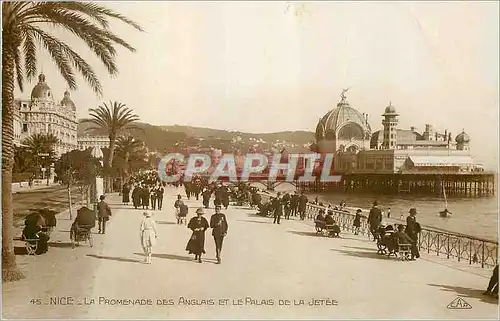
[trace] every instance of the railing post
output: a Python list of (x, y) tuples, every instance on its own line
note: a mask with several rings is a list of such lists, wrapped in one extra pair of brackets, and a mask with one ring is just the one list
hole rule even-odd
[(483, 269), (484, 267), (484, 263), (485, 259), (484, 254), (484, 249), (485, 243), (486, 242), (482, 241), (482, 254), (481, 265)]
[(428, 254), (430, 253), (430, 231), (428, 231), (428, 232), (427, 236), (428, 234), (427, 240), (428, 238), (427, 242), (427, 246)]
[(469, 240), (469, 263), (471, 266), (472, 262), (472, 240)]
[(440, 234), (438, 232), (437, 237), (437, 256), (439, 256), (440, 242), (440, 237), (439, 239)]
[(448, 234), (447, 239), (447, 259), (451, 258), (450, 257), (450, 237)]

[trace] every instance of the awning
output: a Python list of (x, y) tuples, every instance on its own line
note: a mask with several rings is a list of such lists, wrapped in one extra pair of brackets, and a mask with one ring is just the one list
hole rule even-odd
[(469, 166), (474, 165), (474, 161), (473, 161), (472, 157), (468, 156), (409, 156), (410, 159), (414, 166), (419, 167), (448, 167)]

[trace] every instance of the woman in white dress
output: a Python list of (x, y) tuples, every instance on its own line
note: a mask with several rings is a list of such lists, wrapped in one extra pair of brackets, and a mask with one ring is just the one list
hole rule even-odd
[(156, 240), (158, 236), (156, 230), (156, 225), (153, 219), (151, 218), (152, 214), (148, 212), (144, 212), (144, 217), (141, 222), (140, 229), (140, 233), (141, 243), (144, 253), (146, 257), (144, 263), (151, 264), (152, 249), (155, 244), (156, 246)]

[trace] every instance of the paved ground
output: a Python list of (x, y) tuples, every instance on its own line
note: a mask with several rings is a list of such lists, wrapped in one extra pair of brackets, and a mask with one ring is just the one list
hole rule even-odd
[[(229, 223), (229, 232), (224, 244), (222, 265), (215, 264), (213, 241), (208, 231), (206, 244), (207, 256), (203, 264), (195, 263), (184, 249), (191, 232), (184, 226), (176, 226), (172, 208), (175, 190), (167, 189), (164, 211), (154, 213), (160, 235), (151, 266), (143, 264), (139, 239), (139, 223), (142, 217), (141, 211), (114, 204), (114, 214), (106, 235), (95, 235), (95, 245), (93, 249), (84, 244), (75, 249), (70, 249), (68, 241), (69, 220), (60, 219), (58, 224), (59, 232), (54, 234), (52, 247), (47, 255), (36, 257), (19, 256), (19, 262), (29, 278), (20, 282), (4, 284), (3, 293), (3, 318), (145, 318), (149, 319), (158, 318), (225, 318), (323, 318), (478, 318), (495, 319), (498, 314), (498, 301), (481, 296), (491, 271), (471, 268), (459, 263), (424, 255), (422, 259), (414, 262), (403, 262), (377, 255), (374, 244), (365, 238), (346, 234), (340, 240), (315, 236), (311, 224), (298, 221), (283, 221), (281, 225), (273, 225), (269, 219), (255, 216), (252, 211), (231, 207), (226, 213)], [(75, 299), (75, 305), (68, 306), (48, 304), (50, 296), (69, 297)], [(447, 309), (448, 304), (459, 296), (471, 305), (472, 309)], [(111, 299), (150, 300), (151, 305), (128, 305), (112, 304)], [(190, 217), (200, 202), (190, 201)], [(313, 299), (329, 299), (314, 306), (308, 304)], [(110, 200), (118, 203), (118, 195)], [(290, 305), (281, 305), (286, 299)]]

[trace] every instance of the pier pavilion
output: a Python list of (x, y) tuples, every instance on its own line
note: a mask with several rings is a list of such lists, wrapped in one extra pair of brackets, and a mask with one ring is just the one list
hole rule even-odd
[(313, 151), (323, 154), (328, 153), (335, 153), (333, 172), (342, 175), (342, 181), (337, 183), (325, 183), (303, 184), (302, 188), (320, 189), (365, 190), (390, 193), (407, 193), (440, 194), (445, 190), (447, 195), (460, 196), (484, 196), (493, 195), (495, 191), (495, 178), (494, 173), (484, 171), (483, 167), (475, 162), (470, 153), (470, 137), (464, 130), (452, 140), (452, 134), (445, 130), (443, 134), (435, 130), (431, 124), (426, 124), (424, 133), (417, 132), (414, 127), (408, 130), (397, 128), (399, 114), (391, 103), (385, 108), (382, 121), (383, 129), (372, 133), (367, 114), (361, 113), (348, 103), (345, 89), (341, 95), (341, 100), (336, 107), (319, 120), (316, 130), (316, 143)]

